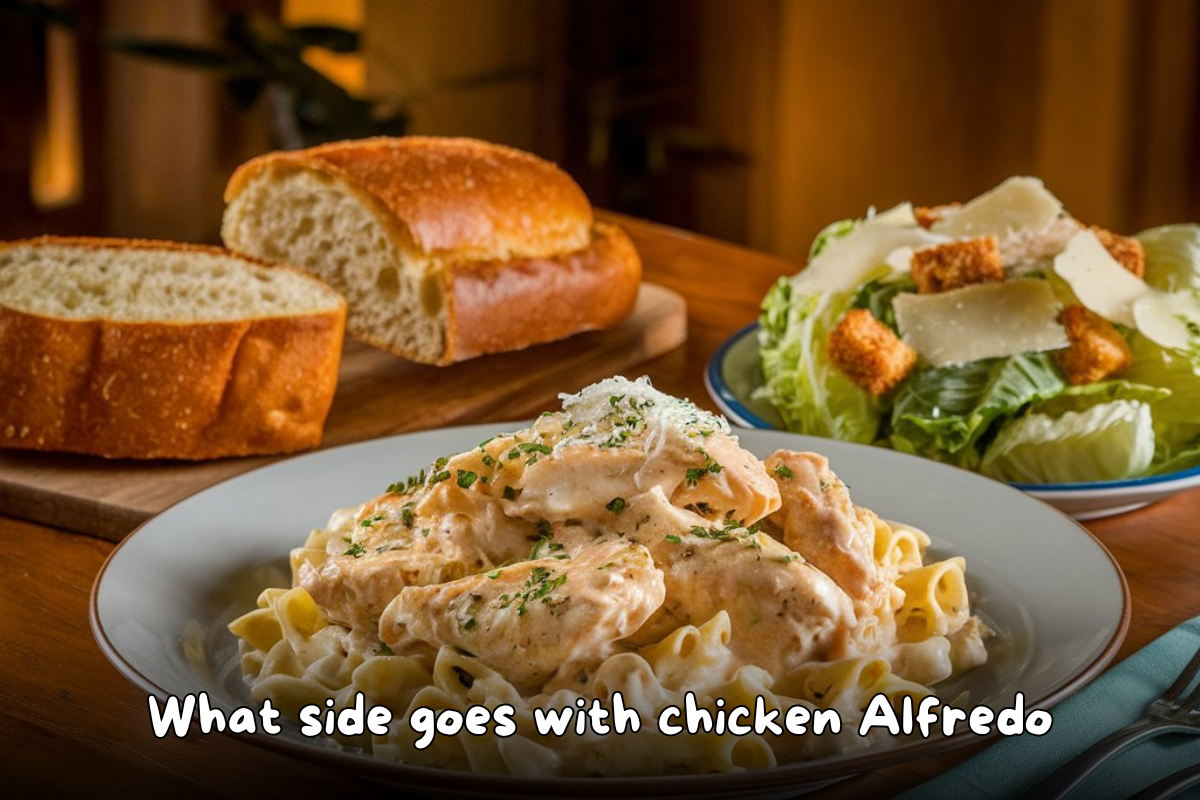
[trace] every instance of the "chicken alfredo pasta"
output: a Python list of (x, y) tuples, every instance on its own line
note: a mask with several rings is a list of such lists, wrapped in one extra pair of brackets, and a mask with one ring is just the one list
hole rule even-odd
[[(646, 382), (612, 378), (563, 399), (563, 410), (444, 459), (359, 507), (339, 511), (292, 554), (293, 588), (264, 590), (255, 609), (229, 626), (241, 640), (241, 665), (254, 697), (295, 716), (307, 704), (349, 706), (360, 692), (367, 703), (395, 710), (386, 734), (338, 741), (385, 759), (463, 770), (532, 775), (654, 774), (758, 768), (868, 746), (850, 724), (834, 735), (665, 733), (655, 723), (662, 710), (691, 703), (711, 711), (760, 703), (773, 710), (830, 708), (854, 722), (877, 694), (897, 701), (931, 695), (930, 686), (986, 661), (985, 628), (969, 610), (962, 558), (924, 564), (927, 535), (852, 504), (847, 487), (817, 454), (779, 451), (762, 461), (740, 447), (724, 420), (655, 390)], [(534, 711), (612, 704), (616, 696), (645, 720), (638, 733), (538, 735)], [(451, 734), (418, 749), (414, 712), (512, 705), (515, 736)]]

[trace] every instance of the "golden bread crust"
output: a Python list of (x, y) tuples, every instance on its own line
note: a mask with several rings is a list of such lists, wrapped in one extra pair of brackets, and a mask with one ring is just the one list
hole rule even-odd
[(483, 354), (522, 348), (539, 343), (557, 340), (577, 332), (608, 327), (624, 319), (633, 309), (641, 279), (641, 264), (635, 248), (623, 230), (614, 225), (596, 222), (592, 242), (586, 249), (547, 258), (533, 258), (502, 262), (453, 262), (444, 273), (445, 296), (449, 304), (447, 342), (442, 364), (457, 362)]
[(520, 150), (472, 139), (411, 136), (385, 137), (337, 142), (299, 151), (276, 151), (253, 159), (237, 169), (228, 184), (224, 198), (228, 205), (257, 173), (270, 169), (305, 168), (343, 179), (346, 184), (375, 198), (400, 227), (405, 243), (427, 255), (451, 254), (456, 257), (502, 260), (517, 257), (541, 256), (582, 248), (593, 219), (590, 203), (578, 185), (556, 165)]
[[(596, 223), (589, 201), (575, 182), (554, 164), (522, 151), (476, 140), (417, 136), (340, 142), (300, 151), (270, 153), (247, 162), (234, 173), (227, 186), (225, 240), (231, 247), (299, 264), (327, 278), (358, 303), (374, 303), (370, 316), (352, 307), (348, 332), (355, 338), (399, 356), (421, 362), (445, 365), (488, 353), (508, 351), (615, 324), (632, 312), (641, 278), (641, 262), (629, 238), (614, 225)], [(410, 346), (401, 322), (390, 328), (377, 322), (386, 312), (374, 313), (382, 303), (377, 275), (350, 274), (343, 263), (321, 263), (289, 251), (285, 235), (271, 238), (246, 231), (255, 214), (239, 201), (255, 196), (257, 206), (271, 206), (258, 192), (285, 199), (287, 179), (302, 171), (352, 199), (378, 222), (402, 262), (420, 271), (420, 296), (406, 296), (403, 302), (427, 310), (423, 322), (437, 316), (439, 346)]]
[[(211, 322), (127, 321), (108, 319), (72, 319), (20, 311), (0, 303), (0, 423), (0, 448), (75, 452), (114, 458), (193, 460), (291, 452), (318, 446), (336, 385), (346, 314), (344, 302), (325, 312)], [(228, 256), (228, 251), (213, 247), (148, 241), (45, 237), (16, 244), (47, 243), (88, 248), (159, 249)]]

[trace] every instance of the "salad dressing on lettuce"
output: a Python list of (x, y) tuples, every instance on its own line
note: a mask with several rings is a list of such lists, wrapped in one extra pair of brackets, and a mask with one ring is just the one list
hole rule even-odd
[(1079, 222), (1036, 178), (1014, 177), (968, 203), (917, 209), (906, 203), (882, 213), (831, 224), (818, 235), (804, 271), (779, 280), (763, 300), (759, 333), (764, 382), (757, 395), (772, 403), (790, 430), (858, 442), (874, 443), (980, 471), (1006, 481), (1034, 484), (1116, 480), (1200, 466), (1200, 225), (1167, 225), (1126, 237)]

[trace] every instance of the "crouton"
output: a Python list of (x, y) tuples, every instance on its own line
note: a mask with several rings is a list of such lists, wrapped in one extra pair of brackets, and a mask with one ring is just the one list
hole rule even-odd
[(920, 249), (914, 252), (911, 259), (911, 274), (919, 292), (924, 294), (940, 292), (973, 284), (1004, 281), (1005, 276), (996, 237), (988, 236), (980, 238), (948, 243)]
[(1119, 331), (1108, 321), (1080, 305), (1073, 305), (1064, 309), (1059, 316), (1059, 321), (1065, 328), (1070, 346), (1053, 352), (1053, 357), (1069, 383), (1079, 385), (1096, 382), (1123, 372), (1132, 364), (1132, 357), (1129, 347)]
[(913, 209), (914, 215), (919, 225), (924, 228), (929, 229), (934, 224), (944, 217), (947, 212), (962, 205), (958, 202), (954, 202), (935, 206), (928, 207), (922, 206), (918, 206)]
[(894, 334), (892, 330), (878, 320), (866, 309), (851, 309), (829, 335), (827, 346), (830, 359), (835, 366), (856, 384), (875, 396), (884, 394), (905, 379), (916, 364), (917, 358), (916, 352)]
[(1145, 265), (1145, 259), (1143, 247), (1137, 239), (1120, 235), (1098, 226), (1090, 226), (1090, 229), (1113, 258), (1132, 274), (1140, 278), (1144, 277)]

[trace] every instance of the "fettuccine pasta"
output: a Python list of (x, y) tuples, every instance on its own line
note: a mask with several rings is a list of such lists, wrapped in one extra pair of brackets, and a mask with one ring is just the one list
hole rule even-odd
[[(654, 724), (664, 710), (692, 703), (700, 708), (833, 709), (851, 724), (881, 693), (893, 701), (929, 696), (934, 685), (985, 661), (987, 629), (970, 611), (962, 557), (925, 563), (930, 539), (918, 529), (891, 523), (852, 503), (848, 489), (818, 454), (778, 451), (763, 461), (741, 448), (724, 420), (637, 382), (614, 377), (563, 399), (563, 411), (545, 414), (527, 429), (494, 437), (465, 452), (448, 456), (358, 507), (338, 511), (292, 555), (293, 586), (263, 590), (256, 608), (232, 622), (251, 695), (293, 716), (309, 704), (346, 708), (357, 695), (395, 712), (386, 734), (339, 738), (335, 745), (362, 749), (381, 759), (457, 770), (524, 775), (639, 775), (753, 769), (870, 746), (849, 724), (839, 733), (808, 736), (704, 732), (669, 735)], [(585, 707), (596, 700), (610, 708), (617, 697), (644, 720), (637, 733), (538, 735), (535, 710)], [(419, 748), (416, 712), (502, 707), (514, 708), (515, 736), (439, 735)]]

